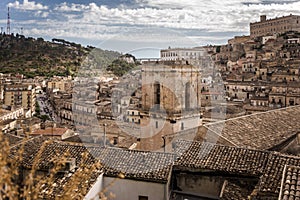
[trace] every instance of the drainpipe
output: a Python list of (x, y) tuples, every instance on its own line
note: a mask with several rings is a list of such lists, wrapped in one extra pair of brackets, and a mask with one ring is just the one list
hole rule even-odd
[(104, 147), (106, 147), (106, 128), (107, 124), (104, 124), (104, 136), (103, 141), (104, 143)]
[(162, 136), (163, 141), (164, 153), (166, 152), (166, 136)]

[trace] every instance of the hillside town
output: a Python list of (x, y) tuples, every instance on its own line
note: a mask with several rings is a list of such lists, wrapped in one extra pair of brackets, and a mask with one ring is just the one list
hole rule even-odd
[[(120, 55), (106, 70), (95, 61), (97, 57), (92, 55), (86, 57), (77, 75), (55, 76), (47, 77), (41, 76), (27, 77), (20, 73), (0, 73), (0, 125), (2, 133), (0, 139), (8, 150), (1, 156), (18, 161), (17, 170), (10, 182), (0, 192), (6, 199), (15, 199), (9, 191), (28, 192), (36, 199), (96, 199), (155, 200), (212, 199), (293, 200), (300, 199), (300, 22), (300, 15), (291, 15), (270, 19), (265, 15), (260, 16), (260, 21), (249, 24), (250, 35), (236, 36), (223, 45), (209, 45), (198, 47), (170, 47), (160, 50), (160, 59), (140, 60), (129, 54)], [(127, 63), (128, 71), (119, 76), (112, 72), (121, 63)], [(4, 166), (8, 172), (16, 165), (8, 162)], [(40, 177), (32, 184), (26, 185), (29, 178)], [(72, 45), (69, 49), (79, 47)]]

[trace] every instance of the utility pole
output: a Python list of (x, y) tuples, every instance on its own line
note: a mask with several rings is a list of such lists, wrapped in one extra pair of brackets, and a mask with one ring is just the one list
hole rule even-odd
[(162, 136), (163, 141), (164, 153), (166, 152), (166, 136)]

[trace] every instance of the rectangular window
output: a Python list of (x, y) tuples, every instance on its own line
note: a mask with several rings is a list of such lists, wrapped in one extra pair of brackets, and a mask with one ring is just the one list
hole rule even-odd
[(160, 84), (159, 83), (155, 83), (154, 86), (154, 104), (160, 104)]
[(138, 200), (148, 200), (148, 196), (139, 196)]

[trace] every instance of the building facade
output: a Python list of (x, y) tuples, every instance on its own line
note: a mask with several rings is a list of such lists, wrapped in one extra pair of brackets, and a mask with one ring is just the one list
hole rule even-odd
[(20, 117), (24, 116), (24, 109), (21, 107), (22, 108), (18, 108), (14, 110), (10, 110), (0, 109), (0, 121), (3, 121), (11, 119), (16, 119)]
[(205, 49), (202, 47), (196, 47), (194, 48), (170, 48), (161, 50), (161, 58), (159, 58), (163, 61), (183, 61), (181, 60), (187, 61), (191, 63), (193, 63), (196, 61), (200, 61), (203, 57), (205, 53)]
[(258, 22), (250, 23), (250, 37), (252, 38), (269, 35), (278, 34), (290, 31), (300, 31), (300, 16), (294, 15), (290, 14), (292, 15), (271, 19), (267, 19), (266, 15), (264, 15), (260, 16), (260, 21)]
[(173, 134), (198, 127), (201, 123), (200, 115), (201, 99), (201, 74), (199, 68), (194, 66), (185, 64), (181, 61), (171, 62), (150, 63), (143, 66), (142, 75), (142, 84), (141, 117), (141, 149), (157, 149), (167, 144), (163, 144), (162, 136)]
[(26, 110), (31, 111), (31, 115), (35, 114), (36, 98), (36, 94), (35, 89), (33, 85), (19, 84), (9, 84), (4, 86), (4, 105), (19, 108), (19, 107), (23, 107), (25, 111)]

